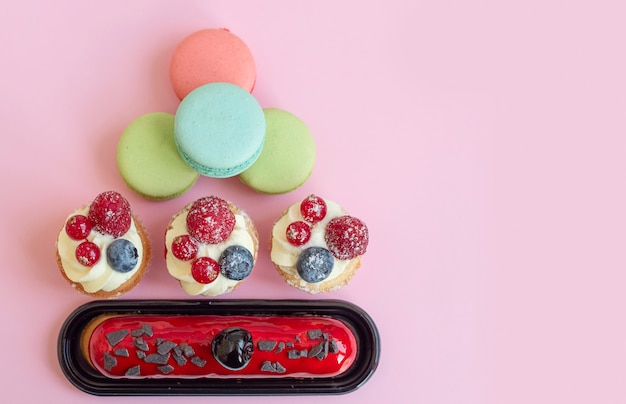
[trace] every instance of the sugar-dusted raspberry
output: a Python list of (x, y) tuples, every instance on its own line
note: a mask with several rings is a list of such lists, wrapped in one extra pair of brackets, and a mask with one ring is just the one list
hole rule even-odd
[(368, 230), (365, 224), (357, 218), (347, 215), (334, 218), (327, 224), (325, 235), (325, 241), (334, 257), (341, 260), (348, 260), (364, 254), (368, 245), (369, 237)]
[(311, 235), (311, 230), (310, 225), (303, 221), (297, 221), (289, 224), (286, 229), (286, 238), (289, 243), (295, 246), (299, 246), (303, 245), (310, 239)]
[(77, 240), (81, 240), (86, 239), (91, 231), (92, 227), (91, 221), (87, 217), (83, 215), (74, 215), (67, 220), (65, 227), (66, 232), (68, 236), (72, 239)]
[(81, 265), (89, 267), (97, 263), (100, 258), (100, 250), (98, 246), (94, 243), (89, 241), (84, 241), (78, 245), (75, 251), (75, 256), (77, 260)]
[(185, 235), (180, 235), (174, 238), (172, 242), (171, 249), (173, 255), (180, 260), (184, 261), (188, 261), (196, 257), (198, 250), (196, 242), (191, 236), (184, 234)]
[(201, 242), (211, 244), (217, 244), (227, 239), (232, 232), (234, 228), (236, 220), (234, 215), (229, 208), (228, 202), (218, 197), (210, 196), (198, 199), (192, 205), (189, 211), (186, 221), (188, 231), (192, 237)]
[(115, 191), (107, 191), (98, 195), (91, 204), (89, 210), (88, 217), (92, 223), (95, 230), (101, 233), (111, 235), (116, 238), (121, 236), (129, 230), (131, 225), (131, 213), (130, 204), (122, 195)]
[(218, 276), (220, 272), (220, 267), (217, 261), (209, 257), (199, 257), (192, 263), (191, 272), (194, 279), (199, 283), (204, 284), (208, 284), (214, 281)]
[(327, 210), (327, 206), (325, 202), (322, 198), (315, 195), (310, 195), (302, 201), (300, 206), (300, 210), (304, 220), (312, 224), (314, 224), (322, 220), (326, 216)]

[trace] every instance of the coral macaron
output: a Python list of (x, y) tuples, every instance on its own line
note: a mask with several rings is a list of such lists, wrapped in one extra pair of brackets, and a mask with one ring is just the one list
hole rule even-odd
[(216, 82), (228, 82), (239, 86), (251, 93), (256, 79), (256, 66), (251, 52), (247, 45), (237, 36), (226, 29), (205, 29), (193, 33), (188, 36), (178, 45), (173, 54), (170, 65), (170, 79), (177, 96), (182, 99), (193, 90), (201, 85)]
[(174, 137), (178, 150), (184, 161), (201, 175), (218, 178), (223, 178), (236, 176), (251, 166), (258, 158), (262, 151), (265, 139), (266, 123), (262, 107), (251, 94), (239, 86), (228, 83), (209, 83), (201, 86), (189, 93), (181, 102), (176, 112), (174, 127)]

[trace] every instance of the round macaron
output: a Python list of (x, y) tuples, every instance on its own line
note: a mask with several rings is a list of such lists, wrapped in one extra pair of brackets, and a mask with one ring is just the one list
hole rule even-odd
[(170, 77), (174, 90), (178, 97), (182, 99), (190, 92), (201, 85), (216, 82), (227, 82), (240, 86), (249, 92), (253, 89), (256, 78), (256, 66), (251, 52), (247, 45), (238, 37), (226, 29), (205, 29), (193, 33), (185, 38), (177, 47), (172, 56), (170, 66)]
[(124, 181), (129, 188), (138, 194), (148, 199), (155, 200), (168, 200), (181, 195), (194, 185), (200, 175), (185, 163), (178, 152), (174, 139), (174, 115), (160, 112), (156, 112), (143, 115), (131, 122), (124, 131), (118, 143), (117, 152), (117, 161), (118, 169)]
[(266, 130), (265, 143), (260, 156), (252, 166), (240, 174), (239, 178), (246, 184), (256, 191), (269, 194), (281, 194), (289, 192), (301, 186), (309, 177), (312, 171), (316, 156), (316, 148), (312, 135), (304, 122), (292, 113), (277, 108), (269, 108), (264, 110), (266, 122)]
[(175, 116), (174, 131), (175, 142), (184, 161), (197, 172), (205, 176), (220, 178), (236, 176), (251, 166), (258, 158), (263, 148), (266, 126), (263, 110), (255, 98), (241, 87), (228, 83), (209, 83), (201, 86), (189, 93), (180, 103)]

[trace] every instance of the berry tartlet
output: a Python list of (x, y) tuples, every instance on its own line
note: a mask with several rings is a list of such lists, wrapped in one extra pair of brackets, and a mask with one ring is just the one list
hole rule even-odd
[(117, 191), (108, 191), (100, 194), (88, 205), (77, 210), (68, 216), (59, 234), (56, 245), (56, 254), (58, 266), (66, 280), (78, 291), (96, 298), (115, 298), (127, 293), (138, 284), (147, 268), (151, 253), (148, 235), (140, 222), (131, 210), (130, 203)]
[(251, 273), (258, 254), (258, 234), (252, 219), (241, 209), (232, 203), (215, 196), (207, 196), (190, 203), (172, 217), (165, 232), (165, 256), (168, 273), (179, 281), (182, 288), (189, 295), (216, 296), (233, 291)]
[(281, 275), (288, 284), (312, 294), (334, 291), (346, 285), (360, 266), (361, 257), (366, 251), (369, 240), (368, 227), (359, 219), (350, 215), (338, 204), (315, 195), (310, 195), (302, 201), (294, 204), (287, 209), (273, 226), (271, 240), (271, 259)]

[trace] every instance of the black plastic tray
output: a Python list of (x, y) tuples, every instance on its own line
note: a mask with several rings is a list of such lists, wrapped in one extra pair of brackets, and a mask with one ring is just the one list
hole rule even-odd
[[(380, 354), (380, 339), (376, 326), (368, 314), (354, 304), (339, 300), (108, 300), (90, 302), (79, 307), (68, 316), (61, 328), (58, 340), (58, 358), (62, 371), (70, 382), (82, 391), (99, 396), (204, 395), (315, 395), (342, 394), (355, 390), (368, 380), (377, 367)], [(93, 368), (83, 356), (80, 347), (80, 338), (86, 325), (93, 319), (101, 314), (132, 315), (233, 315), (258, 316), (271, 315), (294, 316), (323, 316), (340, 320), (350, 328), (356, 338), (357, 346), (357, 358), (349, 369), (336, 377), (227, 379), (209, 377), (197, 379), (170, 378), (152, 379), (114, 379), (106, 377)]]

